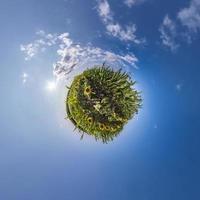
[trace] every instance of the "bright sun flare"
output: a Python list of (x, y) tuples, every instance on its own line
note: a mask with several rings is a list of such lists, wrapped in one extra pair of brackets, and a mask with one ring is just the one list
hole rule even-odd
[(56, 89), (56, 82), (52, 81), (48, 81), (46, 87), (47, 90), (52, 91)]

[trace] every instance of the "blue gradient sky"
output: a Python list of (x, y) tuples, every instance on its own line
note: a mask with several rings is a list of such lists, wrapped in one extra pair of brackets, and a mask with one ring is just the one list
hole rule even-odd
[[(200, 22), (196, 21), (198, 28), (194, 31), (183, 25), (177, 17), (178, 12), (182, 9), (190, 7), (192, 0), (161, 1), (157, 0), (147, 0), (129, 8), (121, 1), (110, 0), (109, 3), (116, 21), (124, 25), (132, 23), (137, 25), (137, 38), (145, 38), (145, 44), (138, 45), (131, 41), (123, 41), (106, 33), (105, 26), (97, 13), (97, 2), (92, 0), (65, 0), (48, 1), (44, 0), (18, 0), (12, 1), (0, 0), (0, 22), (1, 26), (0, 39), (0, 70), (0, 89), (1, 93), (0, 116), (0, 200), (20, 200), (24, 199), (33, 200), (104, 200), (179, 200), (200, 199), (200, 160), (199, 156), (200, 150), (200, 92), (200, 61), (199, 57), (200, 47)], [(54, 79), (52, 72), (52, 64), (58, 58), (53, 46), (42, 54), (38, 54), (31, 61), (25, 61), (24, 56), (20, 49), (20, 45), (34, 41), (37, 30), (43, 30), (50, 33), (58, 33), (69, 32), (72, 39), (83, 44), (90, 43), (101, 48), (117, 53), (127, 53), (132, 52), (138, 58), (137, 69), (131, 68), (138, 83), (137, 88), (142, 91), (143, 107), (136, 118), (129, 123), (119, 137), (109, 144), (102, 144), (87, 136), (81, 141), (79, 135), (74, 132), (70, 123), (64, 120), (65, 112), (64, 98), (66, 94), (65, 88), (61, 86), (55, 91), (46, 91), (46, 82)], [(174, 51), (162, 43), (159, 29), (162, 25), (164, 17), (168, 14), (175, 24), (176, 32), (173, 42), (179, 44), (178, 48)], [(23, 83), (23, 72), (28, 74), (27, 81)], [(192, 38), (190, 42), (186, 41), (185, 35)], [(200, 15), (199, 10), (195, 14)]]

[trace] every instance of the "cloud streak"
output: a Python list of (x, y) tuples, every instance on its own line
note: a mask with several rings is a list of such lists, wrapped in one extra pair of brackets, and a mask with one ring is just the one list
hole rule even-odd
[[(70, 79), (73, 75), (75, 73), (86, 68), (101, 64), (105, 61), (107, 65), (110, 65), (119, 68), (125, 68), (131, 71), (130, 68), (137, 68), (136, 64), (138, 60), (134, 54), (119, 54), (90, 45), (83, 45), (76, 43), (70, 38), (69, 33), (55, 34), (47, 34), (43, 31), (39, 31), (41, 32), (37, 32), (38, 39), (26, 45), (21, 45), (21, 50), (25, 56), (25, 60), (30, 60), (34, 57), (39, 53), (43, 51), (43, 48), (47, 49), (48, 47), (55, 46), (57, 47), (57, 51), (58, 59), (53, 65), (53, 74), (56, 76), (57, 80), (66, 79)], [(42, 44), (37, 41), (41, 41), (40, 40), (44, 41)]]
[(161, 41), (162, 39), (162, 44), (171, 49), (171, 51), (175, 51), (179, 46), (176, 42), (176, 38), (177, 34), (176, 25), (169, 17), (170, 16), (166, 15), (163, 20), (163, 22), (159, 29), (161, 36), (160, 34)]
[(25, 60), (30, 60), (36, 55), (41, 52), (44, 52), (48, 46), (49, 47), (55, 45), (57, 42), (58, 38), (56, 34), (47, 34), (42, 30), (39, 31), (35, 34), (41, 38), (37, 39), (30, 43), (25, 45), (20, 45), (20, 49), (25, 55)]
[(146, 0), (124, 0), (124, 4), (130, 8), (134, 6), (144, 2)]
[(180, 21), (181, 22), (183, 26), (187, 27), (189, 31), (197, 33), (200, 29), (200, 0), (192, 0), (190, 3), (189, 7), (184, 8), (179, 11), (177, 16)]
[[(199, 32), (200, 30), (200, 0), (191, 0), (188, 6), (189, 7), (181, 8), (180, 11), (176, 14), (176, 18), (174, 20), (170, 19), (168, 15), (165, 16), (162, 24), (159, 29), (161, 35), (160, 36), (163, 44), (168, 47), (173, 51), (177, 49), (179, 46), (179, 44), (177, 44), (177, 40), (181, 41), (185, 41), (189, 43), (191, 43), (195, 38)], [(179, 32), (178, 33), (177, 28), (181, 28)]]
[(121, 40), (122, 41), (128, 42), (129, 41), (139, 44), (144, 42), (144, 40), (140, 39), (138, 39), (136, 35), (136, 31), (137, 29), (135, 24), (127, 25), (122, 27), (119, 23), (114, 20), (114, 16), (109, 4), (107, 0), (98, 0), (98, 4), (97, 9), (99, 15), (106, 28), (108, 34)]

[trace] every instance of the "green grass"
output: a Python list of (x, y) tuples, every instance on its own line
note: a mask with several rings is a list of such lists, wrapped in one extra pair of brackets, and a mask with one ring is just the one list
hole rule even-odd
[(122, 130), (124, 126), (134, 115), (138, 113), (138, 110), (141, 106), (141, 101), (140, 93), (133, 88), (135, 81), (132, 81), (128, 74), (119, 70), (115, 71), (110, 68), (102, 66), (103, 67), (96, 67), (86, 70), (81, 74), (75, 77), (68, 91), (66, 102), (66, 106), (67, 116), (79, 131), (83, 133), (82, 136), (86, 133), (95, 137), (96, 140), (100, 140), (105, 143), (111, 140), (119, 134)]

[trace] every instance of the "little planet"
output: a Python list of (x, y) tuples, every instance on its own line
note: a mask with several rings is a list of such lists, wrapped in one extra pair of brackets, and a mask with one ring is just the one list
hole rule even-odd
[(102, 66), (95, 66), (82, 72), (80, 75), (75, 76), (70, 87), (68, 87), (68, 91), (66, 99), (66, 107), (67, 117), (74, 125), (77, 130), (82, 133), (81, 140), (85, 134), (93, 136), (96, 140), (100, 140), (104, 143), (111, 141), (122, 131), (125, 124), (138, 113), (142, 101), (140, 93), (134, 87), (136, 82), (132, 80), (128, 73), (124, 72), (120, 69), (121, 70), (114, 70), (110, 67)]

